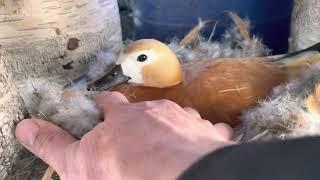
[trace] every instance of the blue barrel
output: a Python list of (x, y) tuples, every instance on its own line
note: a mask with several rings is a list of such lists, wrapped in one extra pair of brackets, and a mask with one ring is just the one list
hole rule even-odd
[[(241, 17), (246, 17), (251, 21), (252, 29), (252, 33), (259, 35), (267, 46), (272, 49), (274, 54), (283, 53), (287, 51), (288, 47), (288, 42), (290, 27), (291, 14), (293, 6), (293, 0), (134, 0), (134, 5), (136, 22), (141, 24), (135, 28), (135, 39), (148, 38), (155, 38), (164, 41), (169, 41), (172, 37), (176, 36), (180, 38), (184, 36), (189, 30), (197, 24), (198, 19), (218, 21), (218, 24), (215, 39), (219, 38), (226, 28), (230, 27), (231, 21), (227, 13), (228, 11), (232, 11), (236, 13)], [(214, 24), (213, 22), (210, 28), (205, 30), (205, 35), (209, 35)]]

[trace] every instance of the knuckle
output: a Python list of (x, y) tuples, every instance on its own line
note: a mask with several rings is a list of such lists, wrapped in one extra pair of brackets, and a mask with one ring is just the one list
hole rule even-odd
[(173, 110), (174, 112), (174, 110), (179, 108), (179, 106), (173, 102), (169, 100), (158, 100), (156, 101), (148, 101), (140, 103), (142, 111), (145, 115), (154, 117), (160, 114), (163, 116), (164, 116), (169, 112)]
[(213, 125), (210, 121), (206, 120), (201, 121), (206, 125), (210, 126), (214, 126)]
[(124, 98), (125, 97), (122, 93), (115, 91), (113, 91), (109, 93), (109, 96), (111, 96), (119, 98)]
[(179, 106), (175, 103), (173, 101), (167, 100), (159, 100), (159, 105), (160, 107), (171, 108), (178, 108)]
[(152, 116), (159, 113), (163, 108), (160, 106), (162, 106), (160, 102), (158, 101), (146, 101), (141, 103), (142, 111), (145, 115)]
[(185, 110), (185, 111), (194, 113), (198, 113), (198, 111), (190, 107), (187, 107), (183, 109)]
[(164, 99), (164, 100), (149, 101), (141, 102), (140, 105), (143, 105), (141, 106), (147, 109), (151, 109), (164, 108), (175, 108), (180, 107), (177, 104), (169, 100)]
[(201, 119), (201, 115), (200, 114), (197, 110), (190, 108), (188, 109), (184, 109), (184, 110), (195, 118)]
[(144, 102), (143, 105), (143, 112), (148, 115), (152, 115), (153, 114), (159, 110), (159, 107), (156, 102), (152, 101), (146, 101), (148, 102)]
[(155, 103), (154, 101), (145, 101), (140, 103), (139, 103), (142, 107), (147, 108), (151, 108), (157, 105)]
[(56, 131), (46, 135), (46, 136), (40, 139), (39, 140), (37, 144), (37, 151), (38, 151), (40, 156), (43, 157), (49, 156), (48, 151), (52, 150), (48, 148), (50, 148), (52, 143), (58, 141), (56, 140), (61, 139), (68, 135), (69, 134), (65, 131), (61, 131), (63, 130), (59, 131)]

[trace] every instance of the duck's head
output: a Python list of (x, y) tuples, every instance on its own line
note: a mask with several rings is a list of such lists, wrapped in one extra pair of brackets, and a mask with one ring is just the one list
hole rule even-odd
[(142, 39), (134, 42), (128, 45), (121, 53), (116, 63), (116, 66), (108, 73), (100, 79), (94, 82), (89, 88), (96, 90), (103, 90), (108, 89), (116, 85), (124, 83), (129, 83), (134, 84), (140, 86), (163, 88), (170, 87), (179, 84), (182, 80), (182, 72), (181, 68), (180, 63), (173, 51), (166, 45), (157, 40), (151, 39)]

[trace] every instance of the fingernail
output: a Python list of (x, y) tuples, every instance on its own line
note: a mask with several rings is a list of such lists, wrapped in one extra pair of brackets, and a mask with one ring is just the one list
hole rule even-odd
[(39, 131), (39, 125), (33, 120), (29, 119), (23, 121), (19, 124), (18, 125), (16, 129), (16, 135), (21, 144), (25, 145), (26, 146), (33, 146), (38, 135)]

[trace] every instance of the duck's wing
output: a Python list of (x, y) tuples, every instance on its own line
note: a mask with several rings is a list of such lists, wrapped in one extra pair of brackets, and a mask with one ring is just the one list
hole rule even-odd
[(320, 61), (320, 43), (318, 43), (306, 49), (305, 49), (291, 53), (281, 57), (277, 57), (279, 56), (269, 58), (268, 62), (277, 64), (279, 67), (284, 68), (291, 70), (294, 70), (302, 68), (310, 65)]
[(299, 57), (306, 55), (315, 54), (320, 53), (320, 42), (312, 46), (305, 49), (300, 50), (292, 53), (290, 53), (282, 57), (274, 59), (275, 60), (271, 60), (271, 62), (281, 62), (288, 59), (292, 58)]
[(241, 59), (240, 57), (238, 60), (232, 59), (223, 59), (211, 62), (208, 63), (202, 71), (196, 72), (197, 76), (190, 78), (187, 77), (188, 81), (184, 84), (185, 86), (186, 92), (195, 108), (199, 111), (204, 118), (209, 120), (214, 123), (220, 122), (224, 122), (234, 126), (238, 123), (237, 118), (242, 112), (254, 106), (260, 100), (270, 95), (274, 87), (287, 81), (287, 72), (272, 65), (260, 62), (253, 58)]

